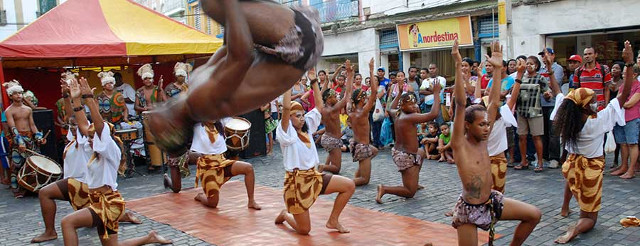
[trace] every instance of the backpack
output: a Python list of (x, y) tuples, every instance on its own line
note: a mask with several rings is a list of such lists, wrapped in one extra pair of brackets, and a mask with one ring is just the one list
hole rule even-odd
[[(604, 66), (599, 63), (596, 63), (596, 65), (595, 69), (596, 69), (600, 70), (602, 75), (601, 78), (603, 85), (605, 81), (604, 82), (606, 71), (608, 70), (608, 68), (605, 64)], [(575, 77), (576, 75), (578, 79), (578, 83), (573, 85), (575, 88), (579, 88), (581, 87), (580, 82), (581, 75), (583, 71), (584, 66), (582, 66), (575, 70)], [(606, 68), (607, 70), (605, 70)]]

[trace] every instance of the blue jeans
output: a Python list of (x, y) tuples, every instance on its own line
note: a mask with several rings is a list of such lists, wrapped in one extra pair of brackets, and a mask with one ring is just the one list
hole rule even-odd
[(628, 122), (627, 121), (625, 126), (620, 126), (616, 124), (613, 130), (614, 137), (617, 144), (638, 144), (638, 138), (640, 130), (640, 117), (639, 119), (635, 119)]

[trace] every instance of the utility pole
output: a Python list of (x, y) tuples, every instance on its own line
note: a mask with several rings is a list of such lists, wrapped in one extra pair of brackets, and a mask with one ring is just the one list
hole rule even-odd
[(513, 40), (512, 40), (510, 24), (511, 24), (512, 16), (511, 10), (512, 4), (512, 0), (498, 0), (498, 13), (499, 35), (499, 40), (502, 45), (508, 49), (503, 50), (506, 54), (505, 58), (514, 58)]

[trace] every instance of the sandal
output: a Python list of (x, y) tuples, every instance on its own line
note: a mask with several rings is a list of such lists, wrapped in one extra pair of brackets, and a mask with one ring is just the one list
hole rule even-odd
[(518, 165), (513, 168), (516, 170), (527, 170), (529, 169), (529, 165)]
[(535, 168), (534, 171), (535, 173), (539, 173), (544, 171), (543, 167), (539, 166)]

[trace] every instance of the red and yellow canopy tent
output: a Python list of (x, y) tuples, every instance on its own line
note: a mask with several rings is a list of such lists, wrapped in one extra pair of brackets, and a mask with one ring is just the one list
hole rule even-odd
[[(43, 106), (52, 108), (59, 95), (59, 72), (61, 68), (71, 67), (138, 66), (145, 63), (161, 64), (155, 76), (164, 75), (165, 79), (173, 77), (171, 68), (174, 62), (212, 55), (222, 44), (222, 40), (201, 32), (129, 0), (68, 0), (45, 14), (35, 21), (0, 43), (0, 82), (18, 79), (26, 89), (32, 90), (39, 98)], [(4, 106), (8, 106), (6, 92), (2, 89)], [(39, 97), (43, 96), (54, 95), (52, 99)]]

